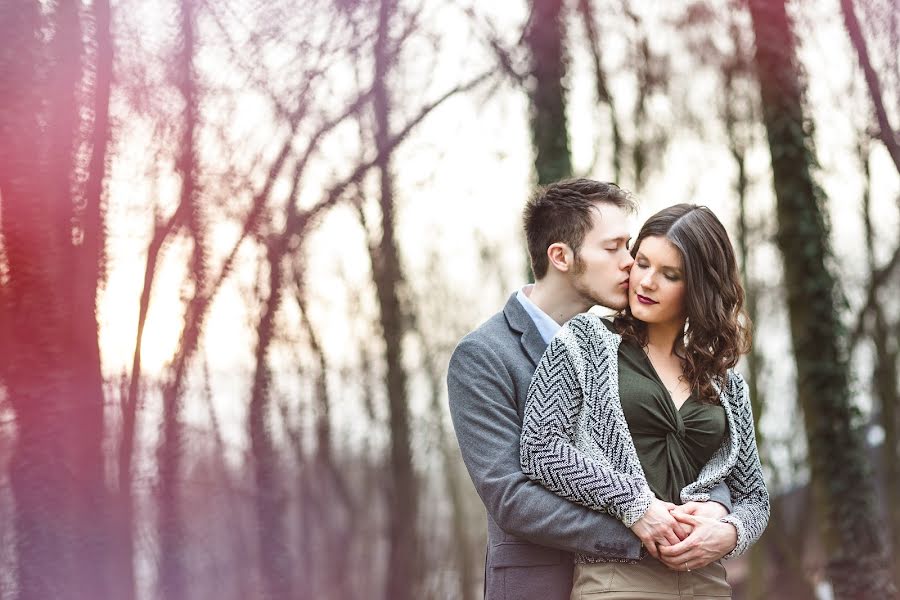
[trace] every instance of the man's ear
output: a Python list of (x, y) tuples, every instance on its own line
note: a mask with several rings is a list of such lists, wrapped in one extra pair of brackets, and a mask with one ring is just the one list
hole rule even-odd
[(568, 245), (562, 242), (558, 242), (550, 245), (547, 250), (547, 254), (550, 266), (561, 272), (568, 272), (574, 262), (574, 254)]

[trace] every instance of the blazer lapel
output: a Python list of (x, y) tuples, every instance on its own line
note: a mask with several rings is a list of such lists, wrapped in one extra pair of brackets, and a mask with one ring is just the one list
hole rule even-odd
[(533, 366), (536, 367), (547, 346), (530, 316), (513, 293), (504, 308), (504, 313), (511, 329), (520, 335), (520, 342), (525, 353), (529, 358)]

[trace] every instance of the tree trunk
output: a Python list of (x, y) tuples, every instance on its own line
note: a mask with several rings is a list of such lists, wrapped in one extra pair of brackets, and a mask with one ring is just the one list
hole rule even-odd
[(432, 356), (427, 356), (427, 365), (431, 396), (431, 412), (435, 423), (434, 428), (439, 438), (437, 442), (443, 471), (445, 489), (451, 505), (452, 523), (452, 536), (450, 541), (459, 578), (460, 600), (474, 600), (477, 592), (476, 581), (477, 577), (469, 533), (470, 520), (467, 515), (463, 486), (458, 473), (459, 463), (459, 456), (454, 436), (448, 432), (444, 423), (444, 403), (443, 393), (446, 383), (439, 368), (435, 368)]
[[(724, 81), (724, 92), (723, 118), (728, 139), (729, 150), (734, 160), (737, 172), (734, 188), (739, 204), (737, 239), (740, 261), (740, 268), (744, 281), (747, 314), (752, 324), (757, 323), (758, 311), (758, 285), (750, 278), (750, 249), (753, 244), (751, 238), (753, 232), (748, 220), (747, 196), (749, 184), (746, 171), (746, 157), (748, 142), (740, 137), (737, 125), (748, 116), (736, 114), (735, 110), (739, 103), (735, 84), (737, 79), (747, 75), (746, 70), (749, 60), (749, 53), (740, 42), (740, 32), (733, 21), (728, 27), (736, 45), (734, 55), (726, 58), (722, 66), (722, 74)], [(754, 343), (747, 357), (747, 380), (752, 405), (757, 444), (760, 454), (764, 456), (764, 445), (759, 424), (765, 405), (763, 393), (758, 383), (763, 367), (763, 358), (758, 345)], [(768, 538), (764, 536), (750, 550), (747, 595), (750, 599), (766, 598), (765, 562), (769, 552), (767, 546)]]
[[(73, 410), (69, 424), (73, 429), (74, 448), (72, 454), (76, 479), (74, 500), (78, 503), (74, 515), (78, 529), (76, 534), (81, 543), (74, 555), (73, 567), (81, 581), (84, 598), (94, 599), (108, 596), (109, 577), (124, 575), (109, 567), (112, 560), (113, 522), (108, 510), (109, 498), (105, 477), (103, 444), (104, 436), (104, 394), (99, 343), (96, 298), (105, 268), (105, 216), (103, 192), (106, 175), (107, 147), (110, 134), (109, 103), (112, 74), (112, 44), (110, 28), (110, 8), (108, 0), (96, 0), (92, 3), (94, 48), (93, 128), (87, 180), (85, 185), (83, 209), (75, 213), (76, 231), (73, 237), (82, 242), (71, 249), (73, 257), (71, 303), (71, 341), (69, 355), (73, 364), (69, 398)], [(130, 562), (131, 557), (129, 553), (122, 558)], [(116, 595), (125, 600), (126, 596)]]
[[(738, 166), (738, 177), (735, 185), (739, 200), (738, 246), (740, 250), (741, 271), (745, 284), (747, 313), (751, 322), (755, 324), (758, 314), (758, 292), (757, 285), (751, 282), (749, 274), (750, 228), (747, 222), (747, 182), (745, 166), (745, 149), (737, 144), (731, 143), (733, 155)], [(765, 407), (765, 399), (758, 383), (762, 370), (763, 358), (757, 344), (753, 344), (752, 348), (747, 357), (747, 379), (752, 405), (758, 447), (762, 455), (764, 448), (759, 422)], [(767, 551), (765, 536), (749, 550), (750, 569), (748, 579), (748, 597), (753, 599), (766, 597), (764, 570)], [(735, 135), (734, 130), (729, 130), (729, 137), (733, 140)]]
[(391, 104), (388, 81), (391, 55), (391, 20), (396, 9), (394, 0), (381, 0), (379, 4), (378, 31), (375, 46), (375, 81), (373, 99), (376, 148), (380, 156), (376, 164), (379, 172), (381, 220), (381, 237), (372, 266), (379, 307), (379, 316), (385, 347), (387, 397), (389, 405), (389, 427), (391, 435), (390, 460), (388, 558), (385, 598), (392, 600), (412, 600), (416, 582), (416, 546), (417, 492), (412, 461), (406, 372), (403, 363), (402, 349), (405, 327), (398, 291), (403, 281), (398, 248), (395, 237), (394, 188), (391, 160), (391, 135), (389, 119)]
[[(889, 328), (882, 305), (877, 300), (879, 283), (874, 258), (874, 244), (869, 205), (870, 200), (868, 159), (867, 150), (863, 155), (863, 165), (866, 176), (866, 187), (864, 195), (864, 216), (868, 256), (871, 279), (870, 297), (873, 301), (870, 306), (874, 316), (872, 335), (875, 352), (875, 367), (873, 373), (873, 390), (880, 407), (880, 415), (885, 437), (882, 447), (883, 478), (893, 559), (893, 570), (896, 585), (900, 584), (900, 548), (900, 459), (900, 437), (897, 409), (900, 399), (900, 390), (898, 386), (898, 363), (900, 351), (895, 343), (892, 349), (889, 339)], [(840, 0), (845, 26), (856, 53), (864, 75), (878, 126), (878, 135), (892, 159), (896, 168), (900, 173), (900, 146), (886, 111), (880, 79), (872, 64), (860, 24), (857, 18), (853, 0)], [(892, 11), (889, 26), (889, 38), (894, 42), (897, 37), (897, 11)], [(897, 58), (891, 57), (896, 84)]]
[(179, 211), (183, 210), (193, 243), (190, 270), (193, 281), (193, 295), (186, 309), (185, 323), (170, 380), (163, 387), (163, 418), (161, 438), (157, 453), (159, 475), (158, 492), (158, 525), (159, 547), (158, 584), (159, 594), (167, 600), (188, 600), (188, 588), (186, 546), (187, 542), (181, 504), (180, 476), (184, 446), (184, 433), (180, 418), (184, 380), (190, 359), (198, 344), (200, 329), (199, 315), (206, 300), (206, 287), (205, 234), (198, 202), (196, 132), (198, 124), (198, 104), (196, 78), (193, 63), (196, 50), (195, 26), (196, 16), (194, 3), (190, 0), (182, 0), (179, 4), (179, 51), (175, 62), (176, 84), (184, 101), (184, 113), (176, 167), (181, 180)]
[[(4, 290), (8, 343), (15, 351), (4, 356), (4, 384), (16, 416), (17, 436), (10, 464), (11, 491), (16, 504), (17, 599), (95, 598), (105, 596), (104, 580), (106, 528), (102, 510), (105, 493), (102, 450), (103, 408), (95, 303), (103, 250), (102, 217), (99, 196), (78, 190), (74, 149), (79, 145), (82, 108), (78, 103), (82, 75), (83, 41), (78, 3), (55, 4), (44, 12), (36, 3), (4, 4), (0, 11), (0, 29), (6, 48), (0, 55), (0, 89), (4, 102), (0, 115), (0, 191), (2, 198), (2, 232), (8, 282)], [(96, 82), (94, 157), (105, 161), (105, 109), (103, 83)], [(89, 192), (102, 185), (104, 173), (93, 159), (87, 167)]]
[[(221, 427), (215, 408), (208, 363), (204, 360), (204, 397), (209, 417), (218, 465), (222, 475), (222, 484), (225, 489), (225, 499), (231, 548), (228, 548), (233, 565), (252, 565), (252, 546), (248, 543), (242, 512), (236, 486), (226, 459), (226, 447), (221, 432)], [(233, 584), (236, 588), (234, 598), (248, 598), (252, 596), (250, 586), (251, 576), (249, 567), (227, 574), (232, 578)]]
[[(255, 355), (255, 369), (251, 394), (248, 426), (253, 457), (257, 496), (256, 505), (257, 528), (264, 596), (268, 600), (276, 600), (293, 597), (291, 559), (283, 517), (285, 513), (283, 487), (279, 478), (278, 459), (268, 418), (271, 400), (270, 393), (272, 375), (268, 365), (268, 352), (275, 335), (275, 320), (281, 303), (284, 278), (284, 258), (286, 246), (279, 237), (277, 243), (271, 243), (268, 249), (269, 277), (269, 293), (258, 328), (258, 340)], [(288, 201), (292, 203), (296, 200), (291, 196)]]
[(883, 471), (882, 478), (885, 490), (885, 503), (888, 513), (888, 521), (886, 529), (889, 535), (893, 559), (892, 570), (897, 586), (900, 575), (900, 457), (898, 453), (898, 407), (900, 403), (900, 390), (898, 390), (898, 361), (900, 357), (896, 341), (892, 346), (889, 336), (890, 330), (882, 307), (879, 303), (875, 308), (875, 316), (872, 334), (875, 352), (875, 364), (872, 375), (874, 396), (880, 409), (880, 419), (884, 432), (884, 440), (881, 447)]
[(535, 156), (535, 168), (539, 184), (544, 185), (571, 176), (572, 170), (566, 116), (566, 92), (565, 88), (566, 62), (564, 42), (563, 0), (532, 0), (532, 13), (524, 39), (530, 53), (531, 67), (530, 74), (531, 130)]
[[(769, 579), (773, 586), (771, 589), (761, 589), (751, 581), (748, 587), (748, 600), (758, 600), (772, 597), (782, 600), (817, 600), (816, 590), (806, 571), (802, 553), (797, 550), (810, 544), (809, 532), (814, 521), (809, 511), (803, 511), (796, 520), (788, 521), (782, 517), (786, 510), (784, 503), (786, 497), (782, 496), (772, 504), (772, 513), (769, 524), (762, 537), (769, 554), (769, 568), (774, 570)], [(805, 493), (810, 495), (812, 490), (806, 489)]]
[[(884, 434), (884, 440), (881, 447), (882, 480), (888, 514), (887, 529), (894, 563), (892, 570), (897, 586), (900, 575), (900, 462), (898, 436), (898, 419), (897, 408), (900, 403), (900, 394), (897, 365), (900, 358), (900, 350), (896, 342), (892, 345), (890, 338), (890, 328), (881, 303), (877, 302), (873, 305), (872, 341), (874, 346), (874, 366), (872, 376), (872, 389)], [(868, 143), (864, 142), (859, 149), (861, 166), (865, 175), (862, 210), (864, 223), (868, 267), (873, 279), (876, 272), (874, 231), (870, 209), (871, 196)]]
[[(84, 296), (79, 294), (72, 296), (78, 286), (92, 285), (90, 281), (78, 282), (73, 278), (79, 248), (72, 247), (73, 223), (75, 217), (73, 192), (76, 188), (74, 173), (74, 154), (78, 144), (79, 106), (77, 96), (82, 76), (83, 42), (77, 3), (59, 1), (54, 11), (46, 15), (45, 22), (54, 31), (47, 42), (47, 79), (43, 82), (46, 128), (42, 133), (44, 146), (41, 158), (46, 159), (47, 195), (52, 205), (50, 222), (59, 254), (50, 254), (52, 274), (48, 280), (50, 301), (58, 303), (57, 315), (61, 320), (56, 331), (59, 353), (55, 370), (62, 375), (60, 395), (54, 402), (61, 418), (62, 454), (55, 459), (63, 463), (67, 498), (61, 508), (60, 517), (65, 520), (63, 546), (65, 551), (69, 578), (66, 584), (73, 598), (87, 597), (90, 574), (96, 572), (96, 567), (85, 573), (80, 570), (79, 559), (85, 552), (79, 538), (85, 518), (91, 519), (90, 509), (85, 501), (89, 492), (81, 487), (92, 477), (91, 466), (83, 463), (84, 454), (90, 453), (88, 437), (98, 434), (91, 422), (96, 406), (89, 369), (90, 355), (84, 357), (88, 365), (78, 365), (79, 357), (73, 355), (80, 326), (90, 329), (90, 323), (76, 323), (73, 310)], [(78, 373), (76, 369), (87, 366), (88, 372)], [(89, 386), (82, 390), (74, 387), (80, 384)], [(65, 297), (70, 297), (75, 302), (66, 302)], [(96, 321), (92, 334), (96, 337)], [(88, 375), (82, 382), (79, 375)], [(99, 425), (102, 432), (102, 412)], [(87, 401), (83, 409), (78, 405)], [(103, 463), (94, 463), (98, 469)], [(99, 404), (102, 411), (102, 395)]]
[(772, 162), (778, 221), (777, 243), (784, 258), (787, 300), (796, 365), (798, 398), (804, 414), (813, 486), (824, 528), (828, 570), (836, 598), (895, 598), (873, 502), (874, 490), (863, 441), (854, 423), (859, 417), (849, 398), (848, 359), (843, 349), (844, 333), (837, 313), (838, 284), (828, 267), (828, 230), (812, 172), (815, 160), (808, 145), (794, 42), (784, 0), (751, 0), (749, 4), (756, 40), (755, 59)]
[[(299, 268), (295, 268), (296, 302), (301, 314), (301, 325), (308, 338), (310, 348), (317, 364), (314, 389), (315, 421), (314, 425), (316, 449), (313, 464), (319, 483), (319, 491), (327, 500), (329, 508), (326, 512), (330, 518), (320, 523), (325, 533), (322, 546), (327, 557), (342, 553), (349, 554), (355, 536), (360, 536), (358, 524), (360, 516), (359, 507), (354, 501), (347, 483), (335, 458), (332, 438), (331, 415), (332, 400), (327, 383), (328, 363), (317, 334), (309, 317), (307, 307), (304, 276)], [(352, 596), (352, 582), (340, 564), (334, 561), (326, 561), (324, 571), (325, 586), (332, 598), (340, 599)]]

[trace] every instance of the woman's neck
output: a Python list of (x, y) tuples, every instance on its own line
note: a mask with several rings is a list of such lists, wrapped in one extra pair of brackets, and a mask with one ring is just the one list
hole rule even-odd
[(684, 321), (679, 322), (659, 323), (648, 323), (646, 329), (648, 350), (652, 350), (659, 355), (668, 356), (674, 352), (675, 342), (678, 336), (682, 333), (684, 325)]

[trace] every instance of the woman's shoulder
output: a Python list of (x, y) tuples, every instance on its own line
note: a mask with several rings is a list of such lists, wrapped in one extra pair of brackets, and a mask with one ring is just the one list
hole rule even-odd
[(578, 337), (582, 337), (587, 338), (599, 335), (605, 338), (618, 335), (615, 331), (613, 323), (610, 319), (590, 312), (585, 312), (577, 315), (572, 318), (565, 324), (564, 328), (568, 330)]
[(733, 406), (740, 406), (746, 403), (749, 406), (750, 401), (749, 396), (749, 387), (742, 374), (733, 368), (727, 370), (727, 378), (725, 391), (725, 396), (731, 400)]
[(746, 385), (746, 382), (742, 374), (733, 368), (727, 369), (727, 379), (729, 388), (737, 393), (741, 393)]
[(606, 318), (590, 312), (586, 312), (577, 315), (568, 321), (560, 332), (567, 342), (577, 344), (584, 351), (598, 351), (615, 350), (618, 346), (620, 337), (614, 330), (612, 322)]

